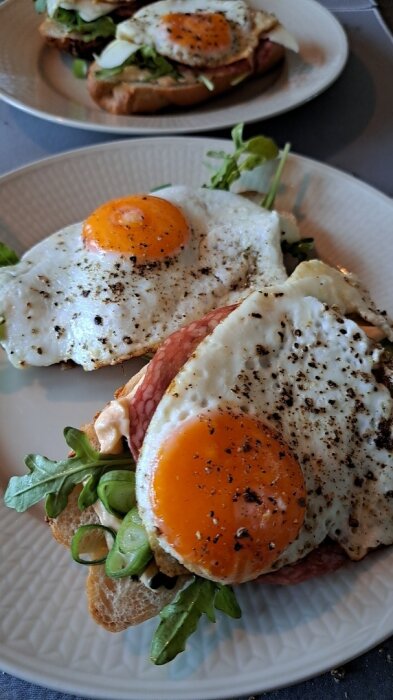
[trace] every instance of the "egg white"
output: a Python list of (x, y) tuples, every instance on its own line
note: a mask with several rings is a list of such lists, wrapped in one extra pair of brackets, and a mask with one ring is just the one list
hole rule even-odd
[(240, 196), (225, 192), (179, 186), (160, 190), (156, 195), (172, 202), (183, 211), (191, 231), (189, 242), (176, 256), (151, 264), (139, 265), (128, 255), (85, 250), (81, 239), (82, 223), (74, 224), (46, 238), (25, 254), (18, 264), (5, 270), (0, 279), (0, 315), (6, 319), (2, 327), (1, 343), (14, 366), (45, 365), (71, 360), (89, 370), (139, 355), (156, 347), (170, 333), (213, 308), (230, 304), (243, 298), (253, 289), (287, 279), (280, 247), (280, 219), (277, 212), (269, 212)]
[(353, 560), (362, 558), (370, 548), (393, 543), (393, 455), (379, 439), (382, 424), (392, 424), (393, 401), (388, 389), (375, 378), (374, 371), (383, 352), (355, 322), (346, 318), (345, 314), (356, 310), (365, 318), (369, 317), (393, 338), (392, 324), (381, 314), (353, 280), (317, 261), (300, 265), (296, 274), (284, 284), (254, 292), (205, 338), (174, 380), (160, 402), (147, 431), (137, 467), (137, 499), (142, 519), (150, 536), (157, 539), (160, 546), (186, 567), (198, 574), (214, 579), (212, 573), (189, 563), (166, 541), (154, 512), (154, 497), (152, 482), (159, 449), (168, 436), (191, 417), (219, 409), (245, 412), (257, 418), (278, 432), (297, 458), (304, 475), (307, 493), (305, 520), (298, 536), (265, 572), (296, 562), (316, 547), (328, 536), (339, 543)]
[[(151, 4), (141, 9), (130, 19), (118, 24), (116, 35), (117, 40), (129, 42), (135, 46), (152, 45), (160, 55), (189, 66), (198, 66), (209, 67), (225, 65), (235, 62), (250, 55), (257, 45), (262, 34), (271, 30), (278, 24), (277, 20), (273, 15), (260, 11), (253, 11), (244, 0), (211, 0), (203, 4), (196, 0), (164, 0)], [(162, 17), (172, 13), (190, 14), (199, 13), (220, 13), (225, 17), (230, 26), (231, 37), (230, 48), (221, 51), (220, 48), (185, 46), (176, 41), (176, 37), (168, 34), (161, 21)], [(99, 60), (100, 65), (104, 67), (106, 54), (103, 54)]]

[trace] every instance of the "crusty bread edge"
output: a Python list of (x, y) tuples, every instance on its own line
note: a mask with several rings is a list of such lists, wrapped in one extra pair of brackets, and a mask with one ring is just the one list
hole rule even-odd
[[(116, 76), (112, 79), (97, 79), (94, 74), (100, 67), (94, 62), (89, 69), (87, 84), (89, 92), (93, 100), (102, 108), (111, 113), (126, 115), (155, 113), (165, 108), (174, 107), (188, 108), (211, 99), (218, 95), (235, 88), (236, 77), (241, 77), (242, 69), (238, 74), (225, 70), (208, 74), (214, 86), (210, 91), (202, 82), (164, 86), (150, 83), (138, 82), (133, 83), (122, 81)], [(264, 79), (260, 87), (261, 91), (265, 90), (277, 79), (286, 50), (280, 44), (272, 44), (272, 49), (269, 58), (265, 63), (261, 71), (250, 72), (244, 79), (260, 77)]]

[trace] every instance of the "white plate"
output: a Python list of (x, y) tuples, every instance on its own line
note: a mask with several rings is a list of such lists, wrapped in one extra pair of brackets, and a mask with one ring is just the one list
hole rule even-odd
[(260, 93), (263, 79), (246, 83), (230, 94), (187, 112), (167, 113), (160, 115), (127, 117), (111, 115), (99, 109), (89, 97), (85, 82), (72, 77), (70, 58), (44, 46), (37, 30), (42, 18), (35, 13), (32, 0), (8, 0), (0, 10), (0, 24), (2, 31), (0, 46), (0, 97), (14, 106), (36, 116), (65, 125), (103, 132), (148, 134), (194, 132), (231, 126), (240, 121), (250, 122), (267, 118), (286, 111), (314, 97), (328, 87), (337, 77), (345, 65), (348, 50), (346, 37), (341, 26), (330, 13), (314, 0), (256, 0), (251, 4), (273, 11), (297, 38), (300, 45), (300, 55), (288, 53), (288, 61), (280, 78), (268, 91)]
[[(371, 555), (362, 562), (315, 581), (284, 589), (247, 584), (238, 591), (244, 615), (240, 622), (221, 618), (215, 626), (205, 621), (189, 642), (187, 651), (166, 667), (154, 667), (147, 658), (155, 620), (116, 636), (96, 627), (87, 614), (84, 592), (85, 572), (51, 538), (39, 507), (21, 516), (1, 505), (0, 612), (0, 665), (6, 671), (41, 684), (96, 698), (136, 700), (232, 697), (283, 686), (322, 672), (373, 646), (393, 632), (393, 549)], [(203, 184), (208, 176), (203, 164), (206, 150), (227, 147), (226, 141), (173, 137), (117, 142), (76, 151), (35, 164), (0, 179), (1, 237), (20, 250), (67, 223), (79, 220), (104, 199), (169, 183)], [(289, 157), (278, 203), (298, 216), (303, 234), (316, 237), (319, 256), (329, 262), (339, 264), (358, 272), (380, 305), (393, 312), (393, 282), (391, 272), (391, 232), (393, 228), (393, 204), (387, 197), (347, 175), (326, 166), (298, 156)], [(54, 368), (19, 371), (8, 366), (3, 355), (0, 359), (0, 482), (3, 487), (11, 473), (23, 473), (23, 456), (28, 452), (44, 452), (51, 457), (64, 456), (63, 427), (87, 422), (137, 366), (110, 368), (92, 373)]]

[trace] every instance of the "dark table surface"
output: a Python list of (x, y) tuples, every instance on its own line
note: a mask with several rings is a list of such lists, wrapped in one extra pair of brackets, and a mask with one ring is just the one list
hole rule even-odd
[[(348, 35), (350, 50), (349, 60), (342, 74), (332, 87), (313, 101), (286, 114), (263, 122), (263, 126), (254, 123), (247, 133), (268, 133), (280, 143), (289, 139), (294, 151), (315, 158), (353, 174), (389, 195), (393, 195), (393, 43), (388, 24), (393, 21), (393, 0), (380, 0), (379, 4), (370, 0), (324, 0), (320, 2), (333, 12), (343, 25)], [(388, 700), (393, 697), (393, 636), (362, 656), (321, 676), (288, 688), (252, 696), (272, 700), (312, 700), (322, 698), (357, 700)], [(59, 153), (69, 149), (112, 140), (112, 135), (84, 131), (60, 126), (46, 122), (18, 111), (4, 103), (0, 103), (0, 172), (5, 172), (45, 156)], [(71, 700), (73, 696), (31, 684), (4, 673), (0, 675), (0, 700)], [(222, 130), (209, 135), (228, 138), (229, 130)]]

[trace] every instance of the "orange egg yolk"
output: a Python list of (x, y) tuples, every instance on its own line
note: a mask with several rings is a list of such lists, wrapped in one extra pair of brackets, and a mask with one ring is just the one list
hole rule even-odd
[(164, 539), (183, 563), (191, 569), (208, 577), (232, 583), (240, 583), (252, 579), (267, 570), (297, 536), (304, 520), (306, 495), (303, 473), (296, 459), (279, 437), (259, 421), (245, 414), (218, 412), (213, 414), (206, 413), (187, 421), (163, 443), (159, 451), (157, 463), (151, 485), (151, 500), (158, 527)]
[(191, 49), (194, 54), (198, 52), (213, 53), (229, 49), (231, 45), (231, 32), (229, 23), (221, 13), (206, 13), (194, 14), (173, 13), (162, 16), (161, 21), (168, 35), (173, 43), (184, 48)]
[(124, 254), (136, 257), (138, 261), (154, 261), (176, 254), (187, 242), (189, 235), (189, 228), (183, 213), (176, 206), (164, 199), (149, 195), (137, 194), (130, 196), (110, 201), (97, 208), (84, 222), (82, 235), (86, 247), (98, 250)]

